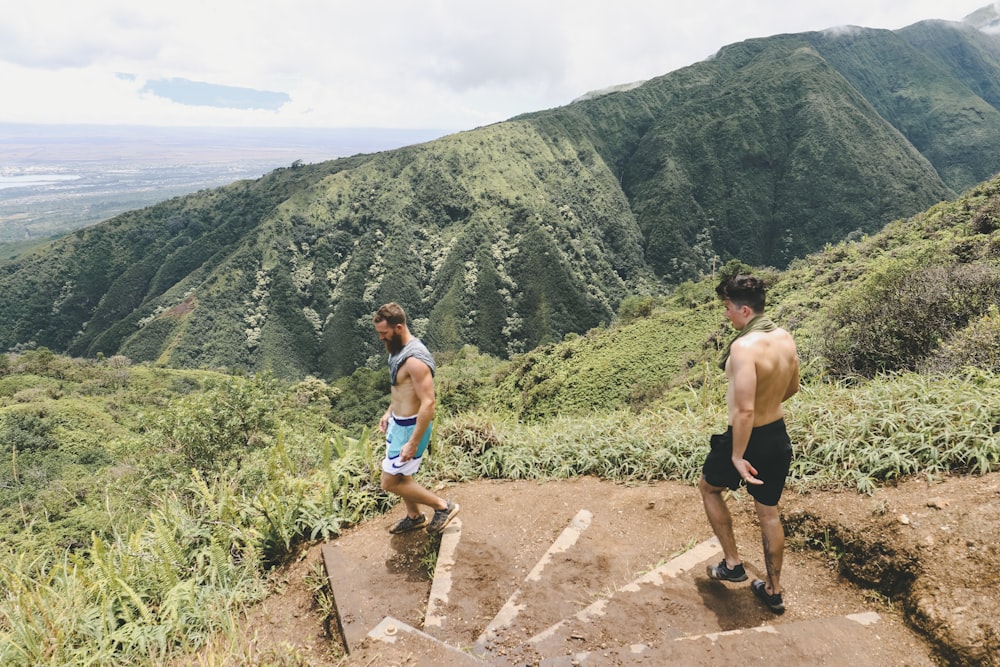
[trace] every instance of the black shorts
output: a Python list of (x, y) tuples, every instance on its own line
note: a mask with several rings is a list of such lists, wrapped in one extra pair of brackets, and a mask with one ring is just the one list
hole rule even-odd
[[(783, 418), (769, 424), (753, 428), (744, 457), (757, 471), (756, 477), (765, 483), (761, 485), (747, 484), (747, 492), (759, 503), (770, 506), (776, 506), (780, 500), (790, 466), (792, 449)], [(732, 463), (732, 426), (725, 433), (711, 436), (711, 449), (702, 468), (702, 473), (707, 483), (713, 486), (736, 490), (743, 481), (739, 473)]]

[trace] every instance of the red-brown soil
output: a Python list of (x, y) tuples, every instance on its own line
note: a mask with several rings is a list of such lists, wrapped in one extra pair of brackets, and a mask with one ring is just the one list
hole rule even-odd
[[(822, 647), (807, 645), (815, 631), (792, 633), (815, 620), (832, 631), (839, 616), (869, 612), (878, 613), (877, 640), (858, 658), (851, 658), (845, 648), (838, 659), (815, 664), (950, 665), (1000, 665), (1000, 567), (1000, 475), (950, 477), (940, 482), (912, 479), (869, 496), (846, 492), (785, 493), (781, 507), (788, 537), (783, 579), (787, 612), (777, 617), (759, 605), (746, 585), (709, 582), (702, 571), (691, 570), (688, 589), (665, 587), (664, 593), (618, 610), (611, 604), (599, 624), (566, 627), (566, 638), (532, 645), (554, 654), (526, 651), (522, 645), (531, 635), (620, 590), (641, 575), (711, 537), (696, 488), (673, 482), (625, 485), (588, 478), (542, 482), (477, 481), (447, 486), (438, 492), (461, 503), (461, 541), (457, 546), (444, 624), (427, 632), (470, 653), (481, 633), (515, 590), (528, 604), (490, 647), (493, 664), (532, 664), (568, 652), (605, 651), (604, 664), (632, 664), (616, 647), (660, 639), (671, 612), (684, 627), (670, 631), (685, 635), (775, 626), (787, 629), (782, 649), (789, 655), (821, 655)], [(315, 544), (278, 574), (276, 592), (250, 614), (233, 655), (260, 665), (434, 664), (413, 652), (393, 661), (382, 661), (375, 646), (345, 656), (336, 619), (327, 619), (313, 599), (313, 582), (323, 560), (322, 545)], [(351, 585), (362, 602), (348, 609), (350, 593), (333, 591), (347, 624), (365, 633), (386, 615), (419, 629), (423, 623), (431, 582), (426, 561), (441, 538), (421, 532), (393, 538), (385, 530), (402, 515), (399, 505), (388, 515), (348, 529), (330, 545), (358, 565), (351, 573)], [(760, 540), (751, 501), (744, 495), (731, 499), (739, 544), (751, 578), (762, 571)], [(579, 545), (554, 559), (541, 584), (524, 578), (582, 508), (593, 514), (592, 526), (579, 538)], [(781, 655), (760, 656), (762, 641), (748, 636), (731, 642), (729, 657), (756, 665)]]

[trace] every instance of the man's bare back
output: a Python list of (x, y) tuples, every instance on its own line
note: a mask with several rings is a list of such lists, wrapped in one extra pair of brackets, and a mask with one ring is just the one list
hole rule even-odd
[[(727, 389), (727, 405), (729, 409), (729, 423), (733, 425), (740, 403), (736, 400), (741, 381), (753, 383), (752, 426), (759, 426), (771, 423), (783, 417), (782, 403), (797, 392), (799, 383), (799, 365), (796, 347), (791, 335), (782, 328), (767, 332), (755, 332), (737, 340), (733, 344), (730, 357), (726, 364), (726, 374), (729, 381)], [(752, 365), (752, 370), (745, 366)]]
[(731, 344), (725, 367), (728, 384), (726, 398), (733, 438), (732, 455), (733, 465), (748, 484), (761, 484), (752, 467), (744, 458), (753, 428), (775, 422), (783, 417), (782, 402), (798, 391), (798, 375), (799, 365), (795, 344), (788, 332), (771, 324), (765, 329), (755, 325), (763, 313), (744, 303), (736, 303), (728, 297), (723, 299), (725, 316), (741, 334)]

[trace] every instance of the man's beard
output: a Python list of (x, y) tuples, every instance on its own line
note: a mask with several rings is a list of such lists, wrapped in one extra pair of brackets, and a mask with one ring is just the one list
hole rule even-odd
[(387, 351), (390, 355), (396, 354), (402, 350), (404, 346), (402, 336), (399, 334), (393, 334), (390, 338), (384, 341), (385, 347)]

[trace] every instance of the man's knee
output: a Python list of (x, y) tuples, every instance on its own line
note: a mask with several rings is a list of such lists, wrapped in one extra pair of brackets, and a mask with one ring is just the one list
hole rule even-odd
[(698, 489), (703, 497), (707, 497), (713, 494), (721, 494), (725, 487), (717, 487), (709, 483), (703, 475), (699, 478)]
[(380, 486), (383, 491), (389, 492), (393, 492), (398, 485), (401, 479), (401, 476), (394, 475), (384, 472), (381, 475)]
[(755, 506), (758, 518), (762, 525), (767, 524), (772, 524), (776, 523), (780, 526), (780, 515), (777, 504), (773, 506), (763, 504), (756, 500)]

